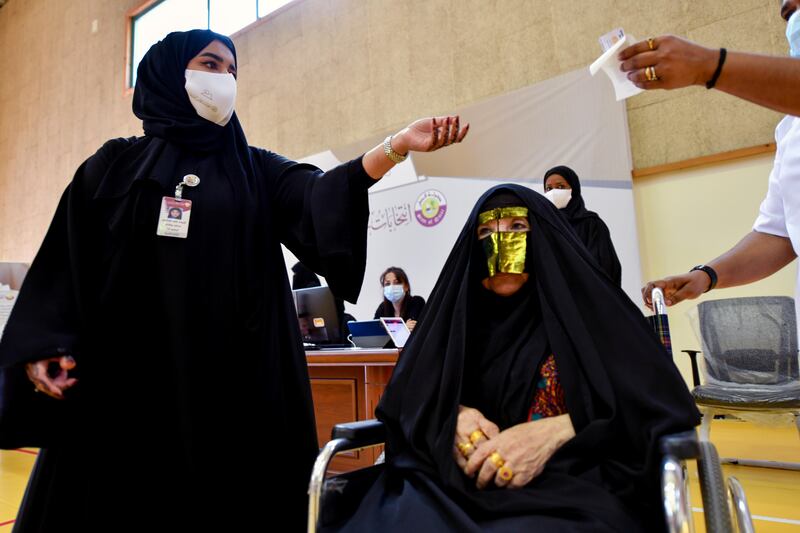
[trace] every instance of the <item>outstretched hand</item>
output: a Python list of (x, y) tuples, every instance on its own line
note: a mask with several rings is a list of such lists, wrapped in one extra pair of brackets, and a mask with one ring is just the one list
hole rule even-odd
[(464, 139), (469, 130), (469, 123), (461, 127), (458, 115), (452, 116), (433, 117), (417, 120), (392, 137), (392, 146), (395, 151), (403, 155), (410, 151), (425, 152), (431, 152), (452, 144), (459, 143)]
[[(621, 69), (636, 86), (643, 89), (675, 89), (695, 85), (703, 85), (711, 79), (716, 69), (720, 54), (719, 49), (711, 49), (672, 35), (666, 35), (638, 42), (622, 50), (617, 57), (622, 61)], [(646, 73), (647, 67), (654, 67), (657, 80), (648, 80)]]
[(701, 270), (696, 270), (691, 272), (677, 275), (649, 282), (642, 289), (642, 297), (645, 304), (651, 311), (653, 310), (652, 297), (652, 292), (655, 287), (659, 288), (663, 291), (665, 303), (668, 307), (687, 299), (693, 299), (698, 297), (708, 290), (711, 281), (709, 276)]

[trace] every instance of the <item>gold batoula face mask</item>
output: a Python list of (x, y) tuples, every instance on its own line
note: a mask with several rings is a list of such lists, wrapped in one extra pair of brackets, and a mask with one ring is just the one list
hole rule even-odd
[[(510, 231), (495, 231), (481, 238), (483, 248), (487, 258), (489, 277), (502, 273), (522, 274), (525, 269), (528, 227), (524, 230)], [(491, 221), (509, 217), (527, 217), (528, 209), (524, 207), (506, 207), (494, 209), (480, 213), (478, 223), (483, 224)]]

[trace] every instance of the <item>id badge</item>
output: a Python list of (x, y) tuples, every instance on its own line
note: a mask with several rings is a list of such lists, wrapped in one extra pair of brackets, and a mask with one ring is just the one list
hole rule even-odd
[(188, 235), (192, 201), (170, 197), (163, 197), (162, 201), (157, 230), (157, 235), (167, 237), (182, 238), (186, 238)]

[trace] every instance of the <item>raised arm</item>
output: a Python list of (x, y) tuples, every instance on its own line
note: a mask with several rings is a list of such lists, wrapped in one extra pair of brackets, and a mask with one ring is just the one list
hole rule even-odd
[[(794, 260), (796, 256), (789, 239), (784, 237), (752, 231), (730, 250), (707, 264), (716, 271), (718, 278), (716, 288), (732, 287), (751, 283), (765, 278), (776, 272)], [(647, 283), (641, 291), (645, 304), (652, 309), (651, 293), (654, 286), (663, 289), (667, 305), (673, 305), (687, 299), (693, 299), (708, 291), (711, 283), (710, 276), (700, 269), (690, 272), (669, 277)]]
[[(665, 35), (653, 39), (653, 50), (646, 39), (620, 51), (619, 58), (623, 61), (621, 68), (636, 85), (644, 89), (677, 89), (694, 85), (705, 86), (712, 78), (719, 64), (720, 48), (708, 48), (673, 35)], [(800, 115), (800, 59), (784, 56), (773, 56), (741, 52), (728, 51), (719, 75), (713, 88), (779, 112), (794, 115)], [(654, 66), (659, 80), (648, 82), (645, 69)]]

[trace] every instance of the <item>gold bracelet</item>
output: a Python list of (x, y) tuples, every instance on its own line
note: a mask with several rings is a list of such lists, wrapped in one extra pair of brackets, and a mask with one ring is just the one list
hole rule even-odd
[(391, 145), (392, 135), (389, 135), (384, 141), (383, 146), (385, 155), (392, 161), (397, 164), (405, 161), (408, 156), (406, 154), (405, 156), (400, 154), (393, 149)]

